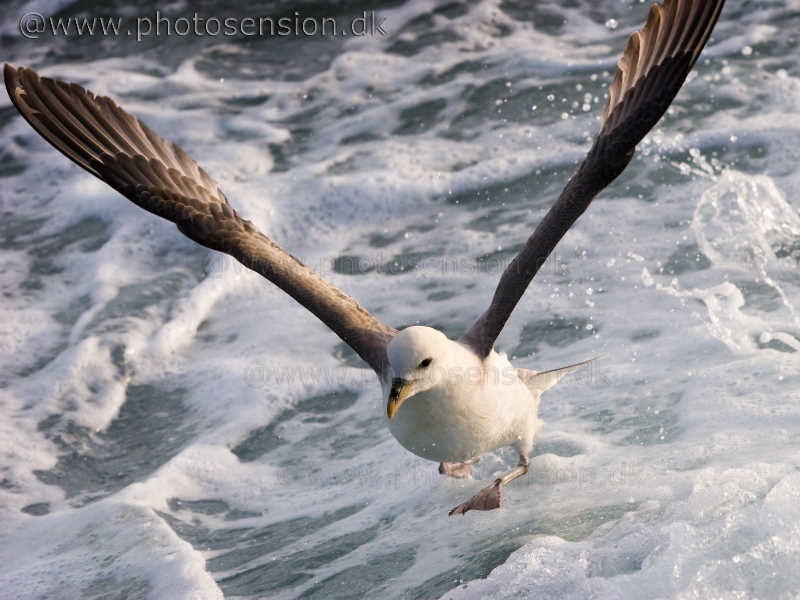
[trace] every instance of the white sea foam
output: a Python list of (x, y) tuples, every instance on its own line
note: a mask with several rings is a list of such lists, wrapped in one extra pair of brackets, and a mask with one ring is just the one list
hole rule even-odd
[[(0, 464), (0, 593), (19, 598), (129, 596), (163, 598), (272, 597), (568, 598), (599, 597), (790, 597), (799, 589), (797, 527), (800, 348), (796, 150), (797, 49), (771, 42), (774, 30), (797, 24), (788, 4), (765, 10), (729, 5), (695, 77), (619, 181), (593, 204), (543, 267), (498, 342), (520, 366), (542, 369), (601, 355), (595, 366), (566, 380), (543, 397), (541, 432), (531, 475), (508, 486), (502, 510), (448, 520), (445, 513), (514, 461), (509, 452), (484, 456), (472, 481), (443, 480), (434, 465), (403, 452), (384, 427), (377, 379), (348, 354), (326, 327), (261, 277), (184, 239), (173, 225), (143, 212), (59, 156), (19, 118), (0, 121), (3, 155), (0, 244)], [(236, 209), (391, 325), (434, 324), (458, 336), (487, 305), (500, 272), (552, 202), (595, 132), (607, 83), (625, 36), (642, 23), (647, 7), (608, 0), (570, 6), (484, 2), (463, 6), (415, 0), (383, 11), (392, 35), (332, 42), (301, 61), (297, 39), (254, 43), (162, 40), (123, 51), (117, 45), (74, 47), (11, 44), (8, 59), (107, 94), (184, 148), (214, 176)]]

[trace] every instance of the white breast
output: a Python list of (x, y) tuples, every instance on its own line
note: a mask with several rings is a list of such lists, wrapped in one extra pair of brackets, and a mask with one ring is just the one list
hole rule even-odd
[(492, 368), (487, 368), (482, 376), (459, 374), (449, 378), (440, 385), (408, 398), (388, 423), (390, 431), (405, 448), (418, 456), (435, 461), (461, 461), (470, 459), (497, 448), (512, 445), (525, 452), (529, 450), (541, 423), (537, 417), (539, 401), (517, 377), (516, 372), (503, 355), (494, 354), (487, 362)]

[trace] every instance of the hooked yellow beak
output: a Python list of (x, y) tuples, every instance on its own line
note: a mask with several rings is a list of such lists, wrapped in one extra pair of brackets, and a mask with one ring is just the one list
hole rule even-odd
[(387, 415), (389, 419), (392, 419), (402, 403), (413, 393), (411, 382), (400, 378), (394, 378), (392, 381), (392, 385), (387, 405)]

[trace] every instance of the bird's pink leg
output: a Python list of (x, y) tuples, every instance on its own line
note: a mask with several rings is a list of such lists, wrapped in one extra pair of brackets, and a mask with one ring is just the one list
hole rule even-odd
[(513, 469), (496, 480), (489, 486), (483, 489), (469, 500), (452, 509), (449, 513), (450, 516), (457, 514), (464, 514), (470, 510), (492, 510), (500, 507), (502, 498), (502, 489), (504, 485), (528, 472), (530, 464), (530, 460), (525, 454), (521, 454), (518, 465)]
[(465, 478), (472, 475), (472, 464), (479, 462), (480, 458), (474, 458), (469, 460), (461, 462), (441, 462), (439, 466), (439, 473), (455, 478)]

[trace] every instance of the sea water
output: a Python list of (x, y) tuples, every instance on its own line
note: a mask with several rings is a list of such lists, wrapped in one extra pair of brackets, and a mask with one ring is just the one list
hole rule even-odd
[[(545, 370), (596, 356), (600, 359), (544, 395), (531, 473), (507, 487), (501, 510), (448, 519), (447, 512), (516, 462), (511, 450), (484, 455), (471, 480), (449, 480), (398, 445), (386, 429), (378, 380), (323, 324), (263, 278), (183, 237), (172, 224), (146, 213), (59, 155), (26, 124), (4, 96), (0, 109), (0, 598), (32, 598), (790, 598), (800, 592), (800, 222), (797, 201), (800, 130), (799, 3), (795, 0), (729, 3), (687, 84), (621, 177), (598, 197), (545, 263), (496, 344), (520, 367)], [(244, 10), (221, 2), (150, 4), (10, 1), (1, 20), (3, 59), (111, 96), (163, 136), (178, 143), (216, 179), (234, 207), (280, 244), (395, 328), (424, 323), (460, 336), (487, 306), (500, 274), (557, 196), (597, 132), (609, 82), (627, 38), (646, 18), (648, 3), (626, 0), (434, 2), (259, 3)], [(21, 36), (20, 16), (153, 18), (157, 10), (171, 17), (332, 17), (345, 26), (373, 8), (385, 31), (363, 36), (84, 35)]]

